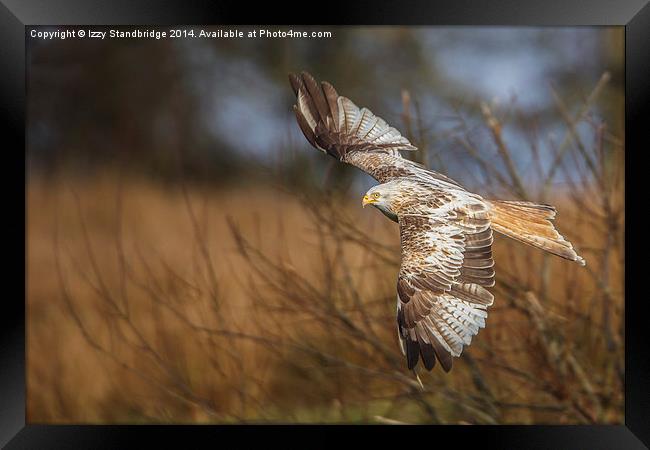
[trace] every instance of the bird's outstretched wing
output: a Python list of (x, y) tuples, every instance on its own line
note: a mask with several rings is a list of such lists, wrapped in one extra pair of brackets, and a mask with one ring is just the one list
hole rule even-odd
[(452, 358), (460, 355), (463, 349), (485, 324), (487, 309), (493, 302), (493, 295), (484, 288), (494, 286), (494, 272), (491, 245), (493, 241), (487, 205), (479, 199), (465, 196), (443, 195), (433, 195), (428, 198), (439, 203), (428, 213), (403, 215), (399, 216), (402, 260), (398, 278), (397, 321), (400, 343), (411, 370), (421, 357), (427, 370), (433, 369), (437, 358), (446, 372), (452, 368)]
[(389, 125), (382, 119), (366, 108), (359, 108), (349, 99), (338, 94), (332, 85), (325, 81), (318, 83), (307, 71), (300, 74), (290, 74), (289, 79), (297, 99), (294, 109), (298, 123), (307, 140), (316, 148), (342, 161), (353, 165), (372, 176), (381, 183), (400, 177), (413, 177), (428, 181), (436, 180), (456, 187), (460, 187), (456, 182), (441, 174), (428, 170), (422, 166), (401, 156), (400, 150), (418, 150), (399, 131)]

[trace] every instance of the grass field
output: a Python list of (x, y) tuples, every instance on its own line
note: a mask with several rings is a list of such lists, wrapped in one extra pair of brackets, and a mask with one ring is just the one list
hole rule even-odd
[(617, 223), (596, 198), (555, 197), (558, 227), (587, 260), (587, 269), (498, 236), (495, 245), (497, 286), (486, 329), (481, 331), (447, 375), (438, 367), (431, 373), (420, 373), (424, 390), (407, 369), (398, 347), (395, 325), (395, 281), (399, 260), (398, 228), (374, 210), (360, 209), (359, 194), (335, 198), (305, 198), (262, 185), (218, 190), (193, 186), (167, 186), (109, 173), (101, 177), (31, 177), (27, 187), (27, 406), (29, 423), (308, 422), (434, 423), (623, 423), (623, 215)]

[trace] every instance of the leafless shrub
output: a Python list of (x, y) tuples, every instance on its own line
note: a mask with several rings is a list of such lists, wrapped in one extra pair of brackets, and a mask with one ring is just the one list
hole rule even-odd
[[(387, 423), (605, 423), (622, 421), (623, 387), (623, 195), (622, 144), (591, 111), (608, 76), (604, 75), (578, 112), (572, 115), (559, 96), (554, 94), (557, 110), (567, 128), (560, 142), (545, 136), (555, 153), (546, 169), (541, 162), (539, 137), (530, 132), (530, 146), (517, 152), (527, 152), (539, 183), (528, 184), (503, 131), (508, 125), (497, 108), (486, 103), (476, 106), (491, 140), (478, 145), (461, 113), (452, 140), (481, 170), (484, 196), (551, 202), (558, 206), (558, 227), (587, 259), (586, 269), (504, 240), (496, 242), (497, 279), (496, 300), (486, 327), (450, 372), (419, 373), (423, 385), (406, 368), (396, 340), (394, 279), (399, 263), (398, 241), (391, 223), (368, 232), (335, 192), (320, 196), (295, 195), (307, 217), (309, 230), (301, 237), (315, 267), (301, 266), (287, 249), (270, 251), (264, 246), (272, 239), (279, 247), (298, 237), (281, 233), (291, 217), (279, 217), (279, 237), (264, 229), (272, 218), (261, 218), (257, 225), (244, 227), (239, 217), (225, 217), (239, 263), (233, 276), (247, 301), (233, 306), (221, 281), (229, 273), (210, 248), (209, 241), (226, 237), (212, 235), (207, 217), (184, 184), (181, 199), (192, 233), (185, 238), (193, 253), (191, 270), (134, 243), (129, 249), (124, 242), (120, 194), (115, 208), (113, 269), (108, 275), (105, 260), (98, 260), (79, 198), (76, 203), (85, 255), (82, 260), (55, 235), (56, 272), (66, 313), (93, 350), (135, 377), (160, 398), (156, 407), (135, 406), (147, 421), (357, 421)], [(403, 119), (410, 139), (425, 150), (429, 148), (417, 105), (409, 93), (403, 92)], [(436, 166), (443, 159), (424, 150), (421, 155)], [(561, 175), (565, 187), (557, 189), (557, 176)], [(577, 129), (588, 128), (589, 141)]]

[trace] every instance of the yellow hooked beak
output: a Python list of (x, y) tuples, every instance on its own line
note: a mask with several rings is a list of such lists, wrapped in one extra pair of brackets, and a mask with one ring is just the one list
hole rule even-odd
[(368, 204), (372, 204), (377, 202), (377, 200), (372, 198), (365, 194), (362, 200), (362, 207), (364, 207)]

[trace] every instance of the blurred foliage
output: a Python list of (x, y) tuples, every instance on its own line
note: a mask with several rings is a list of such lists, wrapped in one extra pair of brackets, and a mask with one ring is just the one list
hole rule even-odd
[[(623, 34), (620, 28), (571, 29), (348, 27), (329, 27), (332, 39), (105, 40), (30, 41), (28, 89), (28, 168), (49, 174), (61, 167), (77, 167), (81, 173), (92, 173), (116, 165), (127, 171), (167, 181), (178, 180), (183, 173), (188, 179), (216, 183), (255, 179), (267, 173), (258, 166), (284, 169), (287, 179), (304, 186), (321, 182), (325, 171), (322, 156), (309, 150), (296, 125), (290, 108), (294, 100), (286, 79), (289, 71), (307, 70), (333, 83), (340, 93), (369, 108), (399, 128), (404, 128), (401, 90), (409, 91), (419, 114), (420, 144), (437, 148), (438, 158), (430, 157), (427, 163), (456, 177), (466, 166), (467, 157), (451, 136), (459, 125), (449, 112), (462, 110), (468, 127), (474, 127), (481, 116), (479, 101), (493, 99), (494, 73), (499, 79), (513, 73), (512, 86), (526, 89), (518, 92), (499, 92), (498, 104), (508, 104), (510, 95), (531, 98), (517, 112), (523, 119), (522, 129), (531, 124), (539, 134), (561, 126), (551, 95), (551, 86), (566, 101), (568, 110), (576, 109), (600, 75), (607, 70), (612, 77), (601, 98), (598, 111), (614, 134), (622, 135), (622, 64)], [(328, 175), (343, 183), (355, 172), (338, 169)], [(316, 161), (305, 173), (306, 161)], [(441, 156), (447, 158), (446, 165), (438, 164)]]

